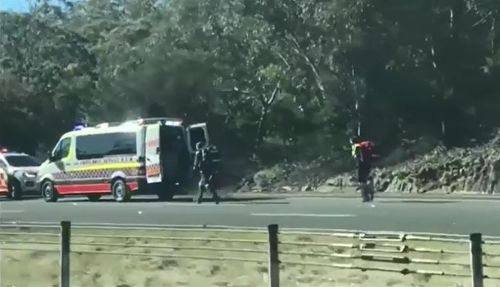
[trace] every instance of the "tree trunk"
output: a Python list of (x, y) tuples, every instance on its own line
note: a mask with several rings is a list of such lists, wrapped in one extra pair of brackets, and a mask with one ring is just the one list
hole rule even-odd
[(259, 120), (257, 134), (256, 142), (256, 146), (255, 149), (258, 150), (262, 145), (265, 134), (267, 129), (265, 125), (266, 125), (266, 121), (268, 116), (269, 111), (269, 107), (267, 105), (262, 108), (261, 113)]
[(265, 96), (261, 96), (261, 101), (262, 107), (260, 116), (258, 124), (257, 134), (255, 147), (255, 151), (259, 150), (263, 144), (264, 138), (267, 132), (267, 125), (266, 127), (268, 115), (271, 107), (275, 101), (280, 88), (280, 82), (278, 82), (275, 87), (271, 95), (268, 100)]

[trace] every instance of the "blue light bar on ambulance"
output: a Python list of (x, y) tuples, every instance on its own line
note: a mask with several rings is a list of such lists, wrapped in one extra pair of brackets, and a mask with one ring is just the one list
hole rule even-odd
[(73, 130), (76, 131), (82, 130), (87, 127), (86, 124), (82, 123), (77, 123), (74, 128)]

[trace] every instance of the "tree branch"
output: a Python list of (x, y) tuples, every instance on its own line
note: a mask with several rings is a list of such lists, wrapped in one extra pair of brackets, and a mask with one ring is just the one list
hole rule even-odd
[(270, 98), (267, 102), (266, 104), (269, 106), (272, 105), (275, 100), (280, 89), (281, 80), (280, 82), (279, 80), (275, 87), (272, 93)]
[(278, 52), (277, 53), (278, 57), (281, 59), (288, 69), (292, 68), (291, 67), (291, 66), (284, 56), (283, 55), (282, 53)]
[(291, 33), (287, 33), (288, 38), (290, 39), (295, 47), (295, 52), (301, 56), (302, 56), (304, 60), (310, 68), (313, 73), (315, 78), (316, 84), (321, 93), (320, 103), (323, 104), (326, 99), (326, 95), (324, 86), (321, 79), (319, 72), (317, 68), (312, 62), (305, 52), (302, 50), (298, 41), (295, 36), (294, 37)]

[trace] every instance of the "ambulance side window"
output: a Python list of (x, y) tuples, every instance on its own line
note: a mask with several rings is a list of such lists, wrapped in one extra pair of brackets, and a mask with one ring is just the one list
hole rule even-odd
[(60, 160), (68, 156), (69, 155), (71, 140), (71, 138), (64, 138), (66, 139), (62, 139), (54, 151), (53, 158), (54, 161)]
[(116, 133), (111, 133), (80, 136), (76, 138), (76, 156), (78, 160), (101, 158), (108, 156), (125, 155), (137, 154), (137, 132), (118, 132)]

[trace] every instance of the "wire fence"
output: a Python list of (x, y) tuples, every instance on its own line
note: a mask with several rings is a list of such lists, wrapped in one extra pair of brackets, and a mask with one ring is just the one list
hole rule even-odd
[(156, 232), (153, 236), (137, 226), (131, 228), (111, 226), (105, 227), (80, 226), (76, 225), (72, 227), (70, 222), (62, 222), (57, 225), (0, 225), (0, 252), (39, 252), (56, 253), (59, 259), (59, 287), (69, 287), (71, 274), (70, 257), (87, 255), (118, 256), (129, 258), (160, 258), (172, 260), (189, 260), (194, 261), (254, 263), (260, 266), (260, 270), (267, 275), (267, 284), (272, 287), (278, 287), (280, 283), (280, 273), (287, 268), (299, 266), (314, 273), (315, 268), (339, 270), (349, 270), (355, 272), (380, 272), (403, 276), (418, 275), (448, 278), (461, 278), (467, 280), (474, 287), (483, 287), (486, 281), (500, 280), (500, 238), (488, 236), (483, 238), (481, 234), (459, 235), (433, 234), (414, 234), (391, 232), (370, 232), (339, 230), (310, 231), (287, 229), (279, 230), (277, 225), (269, 225), (267, 229), (231, 229), (224, 227), (185, 227), (175, 226), (163, 228), (155, 227)]

